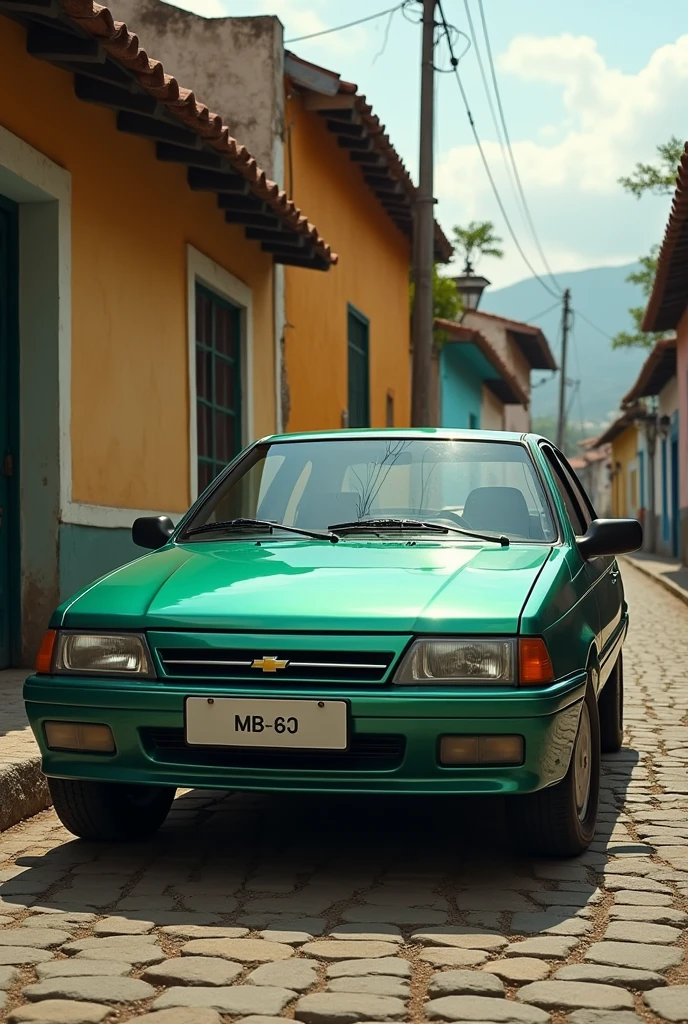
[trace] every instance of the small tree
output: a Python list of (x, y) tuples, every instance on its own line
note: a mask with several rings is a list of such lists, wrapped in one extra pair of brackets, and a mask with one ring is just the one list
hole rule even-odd
[(501, 247), (503, 239), (495, 234), (493, 222), (487, 221), (479, 222), (471, 221), (466, 227), (456, 226), (453, 229), (455, 247), (464, 255), (465, 265), (473, 270), (473, 262), (483, 257), (503, 258), (504, 252)]
[[(439, 319), (456, 320), (462, 309), (461, 299), (454, 282), (451, 278), (440, 276), (436, 263), (433, 267), (433, 319)], [(445, 339), (445, 332), (434, 331), (435, 343), (441, 344)], [(412, 313), (413, 309), (415, 290), (413, 280), (410, 284), (410, 308)]]
[[(658, 145), (656, 149), (658, 159), (655, 164), (637, 163), (631, 175), (619, 178), (619, 183), (624, 190), (638, 199), (647, 194), (665, 196), (671, 195), (675, 189), (676, 169), (684, 150), (683, 143), (673, 135), (666, 143)], [(612, 348), (629, 348), (633, 347), (652, 348), (657, 341), (667, 336), (667, 332), (644, 332), (641, 327), (646, 306), (629, 308), (629, 313), (634, 329), (630, 331), (620, 331), (612, 338)], [(640, 286), (644, 299), (648, 300), (651, 293), (660, 249), (659, 245), (654, 245), (648, 254), (639, 259), (640, 268), (627, 276), (626, 281)]]

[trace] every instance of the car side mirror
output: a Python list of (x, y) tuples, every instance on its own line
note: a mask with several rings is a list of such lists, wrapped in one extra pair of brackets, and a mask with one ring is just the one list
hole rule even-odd
[(136, 518), (132, 527), (132, 540), (138, 546), (149, 549), (158, 549), (166, 544), (174, 531), (174, 526), (168, 516), (149, 516)]
[(583, 558), (587, 559), (598, 556), (611, 556), (636, 551), (642, 546), (643, 538), (643, 530), (641, 525), (636, 519), (596, 519), (590, 523), (585, 535), (577, 538), (577, 546)]

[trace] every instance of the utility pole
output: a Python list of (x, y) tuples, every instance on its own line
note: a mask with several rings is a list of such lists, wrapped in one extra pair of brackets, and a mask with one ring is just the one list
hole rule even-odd
[(557, 446), (562, 452), (565, 438), (566, 416), (566, 373), (568, 338), (570, 322), (570, 289), (566, 289), (563, 298), (562, 325), (562, 345), (560, 375), (559, 406), (557, 432)]
[(434, 170), (433, 147), (434, 97), (434, 37), (436, 0), (423, 0), (420, 133), (419, 182), (414, 205), (413, 246), (415, 295), (412, 328), (413, 359), (412, 368), (412, 426), (431, 426), (432, 351), (433, 341), (433, 294), (432, 287), (434, 256), (434, 202), (433, 187)]

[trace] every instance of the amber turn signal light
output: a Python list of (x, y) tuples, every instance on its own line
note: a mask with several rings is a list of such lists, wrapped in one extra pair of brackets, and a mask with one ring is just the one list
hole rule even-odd
[(40, 674), (50, 674), (52, 667), (53, 652), (57, 636), (57, 631), (48, 629), (45, 634), (36, 660), (36, 672)]
[(534, 685), (545, 685), (553, 682), (554, 678), (552, 663), (545, 644), (541, 638), (520, 638), (519, 643), (519, 681), (521, 686)]

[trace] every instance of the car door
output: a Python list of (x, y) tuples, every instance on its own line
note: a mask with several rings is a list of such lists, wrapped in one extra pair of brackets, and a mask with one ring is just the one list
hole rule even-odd
[[(539, 445), (550, 469), (555, 485), (564, 505), (569, 522), (576, 536), (583, 535), (594, 516), (583, 500), (577, 493), (572, 478), (566, 471), (558, 451), (548, 442)], [(590, 626), (594, 631), (598, 650), (601, 650), (604, 642), (604, 631), (597, 587), (603, 569), (595, 560), (585, 561), (575, 549), (570, 552), (569, 561), (572, 579), (582, 578), (579, 582), (579, 591), (587, 595), (585, 603), (585, 614)]]
[[(612, 649), (622, 619), (624, 600), (619, 568), (616, 558), (612, 556), (599, 556), (586, 562), (593, 581), (600, 614), (600, 660), (603, 678), (607, 675), (605, 662)], [(583, 509), (585, 528), (597, 517), (591, 502), (575, 473), (563, 455), (554, 448), (555, 454), (565, 478), (579, 505)]]

